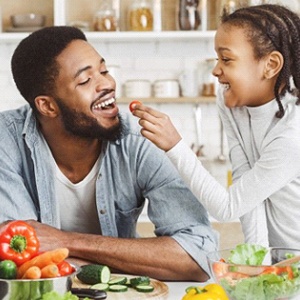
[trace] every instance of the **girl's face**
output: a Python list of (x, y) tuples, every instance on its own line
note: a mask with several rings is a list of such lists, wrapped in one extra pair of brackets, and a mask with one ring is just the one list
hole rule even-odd
[(220, 84), (222, 85), (224, 92), (225, 105), (230, 108), (234, 107), (249, 106), (258, 106), (266, 103), (274, 99), (274, 79), (269, 79), (265, 78), (264, 74), (267, 58), (263, 58), (258, 61), (254, 56), (253, 47), (247, 39), (245, 29), (235, 26), (223, 24), (218, 29), (215, 36), (215, 50), (217, 54), (218, 61), (213, 71), (213, 75), (217, 77)]

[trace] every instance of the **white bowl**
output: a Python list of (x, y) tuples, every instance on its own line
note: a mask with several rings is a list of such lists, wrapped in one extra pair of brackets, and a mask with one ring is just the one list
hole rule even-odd
[(21, 14), (11, 15), (11, 22), (13, 27), (40, 27), (44, 26), (46, 21), (46, 17), (45, 15), (30, 13), (26, 14)]

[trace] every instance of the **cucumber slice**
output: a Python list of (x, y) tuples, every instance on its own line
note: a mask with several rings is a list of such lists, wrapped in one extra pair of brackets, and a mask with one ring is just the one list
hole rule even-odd
[(81, 266), (80, 272), (77, 274), (77, 278), (84, 283), (92, 285), (99, 283), (108, 283), (108, 280), (109, 282), (111, 276), (111, 272), (108, 266), (104, 265), (92, 264), (88, 264), (90, 265), (85, 265)]
[(149, 293), (154, 291), (154, 287), (151, 285), (139, 285), (134, 288), (139, 292), (148, 293)]
[(115, 285), (110, 285), (109, 287), (109, 291), (114, 292), (125, 292), (129, 289), (128, 288), (126, 285), (114, 284)]
[(111, 279), (108, 283), (110, 285), (116, 285), (114, 284), (125, 285), (127, 282), (127, 277), (115, 277)]
[(150, 283), (150, 278), (147, 276), (141, 276), (139, 277), (135, 277), (130, 279), (130, 283), (132, 287), (135, 287), (139, 285), (149, 285)]
[(91, 289), (95, 289), (103, 291), (108, 291), (109, 289), (109, 284), (107, 283), (100, 283), (93, 285), (89, 288)]

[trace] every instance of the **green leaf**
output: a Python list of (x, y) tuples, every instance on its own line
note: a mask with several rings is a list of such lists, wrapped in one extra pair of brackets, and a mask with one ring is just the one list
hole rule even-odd
[(230, 263), (236, 264), (251, 265), (261, 265), (268, 251), (265, 247), (259, 245), (245, 244), (239, 244), (241, 245), (237, 245), (235, 249), (231, 251), (231, 254), (227, 261)]

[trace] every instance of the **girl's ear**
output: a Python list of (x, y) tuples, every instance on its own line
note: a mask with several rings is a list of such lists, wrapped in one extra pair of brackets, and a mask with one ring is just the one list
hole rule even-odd
[(282, 68), (284, 63), (284, 59), (282, 55), (279, 51), (272, 51), (267, 57), (264, 71), (264, 75), (266, 79), (270, 79), (278, 75)]
[(37, 96), (35, 99), (35, 104), (37, 109), (42, 116), (50, 117), (51, 118), (55, 118), (58, 114), (59, 110), (57, 105), (53, 98), (53, 97), (41, 95), (42, 96)]

